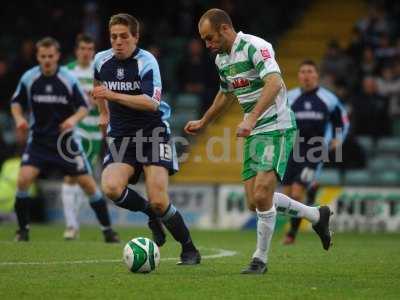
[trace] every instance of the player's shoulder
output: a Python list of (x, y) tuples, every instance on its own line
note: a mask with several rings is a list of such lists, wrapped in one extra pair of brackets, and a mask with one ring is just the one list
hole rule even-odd
[(77, 66), (77, 61), (75, 60), (73, 61), (72, 61), (67, 64), (66, 65), (65, 67), (69, 70), (74, 70)]
[(25, 84), (27, 84), (34, 79), (39, 77), (41, 74), (40, 68), (39, 66), (35, 66), (25, 71), (21, 77), (21, 82)]
[(78, 83), (78, 81), (76, 77), (72, 72), (73, 71), (69, 70), (66, 66), (61, 66), (58, 71), (58, 74), (57, 74), (59, 78), (63, 83), (68, 85), (68, 87), (72, 88), (74, 85)]
[(340, 103), (339, 98), (330, 90), (324, 87), (319, 87), (319, 88), (316, 94), (322, 101), (326, 103), (329, 108), (331, 109)]
[(243, 33), (239, 33), (240, 38), (246, 43), (245, 47), (253, 47), (257, 49), (267, 48), (269, 49), (273, 49), (273, 47), (271, 43), (260, 37), (254, 35)]
[(136, 59), (138, 67), (139, 75), (140, 76), (144, 76), (147, 72), (152, 71), (154, 76), (154, 72), (159, 75), (155, 75), (158, 79), (160, 77), (159, 72), (154, 70), (159, 70), (159, 66), (157, 61), (153, 54), (148, 51), (147, 51), (143, 49), (139, 48), (136, 50), (136, 54), (134, 54), (133, 58)]
[(140, 48), (138, 48), (136, 55), (134, 57), (137, 59), (153, 60), (157, 60), (156, 59), (152, 53), (144, 49)]
[(220, 53), (216, 55), (215, 60), (215, 64), (216, 64), (218, 68), (222, 68), (222, 65), (226, 64), (226, 62), (229, 57), (227, 54), (224, 53)]
[(99, 71), (102, 65), (113, 57), (114, 55), (112, 48), (108, 49), (103, 51), (97, 52), (94, 58), (94, 64), (95, 68)]
[(288, 90), (287, 94), (289, 99), (289, 100), (293, 100), (298, 98), (302, 93), (301, 88), (299, 87), (298, 87)]
[(110, 56), (113, 56), (113, 51), (111, 47), (110, 49), (104, 50), (96, 53), (94, 59), (95, 64), (98, 61)]
[(59, 75), (67, 77), (75, 80), (76, 79), (72, 72), (71, 71), (67, 66), (60, 66), (58, 72)]
[(152, 53), (146, 50), (140, 48), (139, 47), (135, 56), (134, 54), (134, 58), (138, 61), (139, 67), (141, 66), (150, 65), (158, 65), (158, 63), (156, 59)]
[(327, 88), (320, 86), (317, 92), (317, 95), (324, 99), (326, 99), (330, 101), (337, 101), (339, 100), (335, 93)]

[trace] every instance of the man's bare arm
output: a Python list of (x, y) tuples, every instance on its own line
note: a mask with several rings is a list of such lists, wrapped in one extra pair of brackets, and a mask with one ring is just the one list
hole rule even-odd
[(206, 127), (210, 123), (216, 119), (221, 113), (229, 107), (235, 98), (232, 93), (224, 93), (219, 91), (215, 97), (213, 103), (200, 120), (190, 121), (187, 123), (184, 129), (186, 133), (194, 135), (196, 134)]
[(273, 104), (276, 97), (283, 86), (283, 82), (280, 74), (276, 73), (272, 73), (264, 77), (264, 86), (259, 99), (257, 103), (251, 112), (248, 116), (248, 119), (255, 124), (258, 118)]
[(213, 103), (203, 116), (201, 120), (203, 120), (204, 124), (207, 125), (215, 120), (220, 116), (222, 112), (228, 108), (232, 103), (235, 98), (235, 96), (231, 93), (224, 93), (220, 91), (219, 91), (215, 97)]
[(28, 123), (24, 116), (23, 110), (21, 105), (18, 103), (14, 103), (12, 104), (11, 105), (11, 112), (16, 125), (16, 128), (19, 130), (24, 130), (28, 128)]
[(277, 95), (284, 85), (282, 80), (280, 74), (276, 73), (271, 73), (263, 78), (265, 83), (259, 99), (256, 105), (253, 109), (242, 122), (238, 125), (237, 132), (237, 137), (245, 137), (249, 136), (251, 132), (255, 127), (258, 119), (274, 102)]

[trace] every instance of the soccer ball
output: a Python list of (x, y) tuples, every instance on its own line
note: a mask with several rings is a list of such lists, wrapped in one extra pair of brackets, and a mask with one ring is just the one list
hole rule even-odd
[(154, 270), (159, 265), (160, 259), (160, 255), (158, 247), (153, 241), (147, 238), (142, 237), (138, 237), (133, 239), (126, 244), (123, 250), (123, 259), (128, 268), (131, 272), (138, 273), (148, 273)]

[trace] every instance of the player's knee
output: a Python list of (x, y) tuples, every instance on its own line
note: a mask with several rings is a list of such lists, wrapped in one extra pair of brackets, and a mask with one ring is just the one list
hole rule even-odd
[(164, 198), (161, 198), (157, 199), (153, 200), (155, 201), (151, 201), (151, 207), (154, 212), (158, 215), (163, 215), (167, 209), (169, 204), (168, 200)]
[(256, 184), (254, 188), (254, 192), (253, 196), (254, 202), (254, 206), (262, 210), (267, 210), (271, 208), (272, 206), (272, 199), (271, 195), (273, 194), (273, 191), (270, 191), (270, 189), (268, 185), (264, 184)]
[(30, 187), (31, 183), (30, 177), (19, 174), (17, 181), (17, 188), (20, 190), (26, 190)]
[(291, 196), (294, 200), (300, 201), (298, 202), (303, 202), (305, 197), (305, 189), (302, 185), (296, 184), (294, 186), (293, 184)]
[(120, 184), (117, 182), (111, 180), (107, 181), (105, 181), (103, 180), (101, 186), (102, 184), (102, 190), (105, 196), (110, 199), (114, 201), (117, 201), (121, 196), (125, 187)]
[(158, 214), (162, 214), (167, 208), (169, 204), (169, 201), (167, 191), (165, 186), (161, 184), (154, 184), (148, 192), (149, 199), (151, 203), (151, 205), (154, 211)]
[(256, 210), (256, 205), (253, 203), (247, 203), (247, 206), (249, 210), (255, 212)]

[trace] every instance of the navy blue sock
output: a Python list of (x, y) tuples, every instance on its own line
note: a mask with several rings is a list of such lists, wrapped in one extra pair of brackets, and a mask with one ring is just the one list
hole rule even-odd
[(16, 195), (15, 206), (14, 204), (15, 212), (17, 217), (19, 229), (23, 230), (27, 230), (29, 227), (29, 199), (28, 192), (24, 191), (17, 191)]
[(168, 230), (177, 242), (178, 241), (182, 246), (183, 252), (190, 251), (195, 251), (196, 249), (192, 241), (191, 236), (189, 230), (184, 221), (181, 215), (172, 204), (169, 204), (168, 208), (162, 216), (160, 216), (163, 223)]
[(298, 232), (299, 228), (302, 218), (291, 218), (290, 220), (291, 226), (289, 231), (288, 234), (289, 235), (294, 238), (295, 238)]
[(138, 193), (130, 188), (126, 187), (121, 196), (115, 203), (118, 206), (135, 212), (140, 211), (146, 214), (150, 219), (155, 218), (157, 217), (151, 208), (149, 202)]
[(111, 223), (109, 214), (106, 201), (104, 199), (99, 191), (97, 191), (94, 195), (90, 196), (89, 197), (89, 203), (91, 207), (94, 211), (98, 220), (101, 225), (103, 230), (109, 229), (111, 227)]

